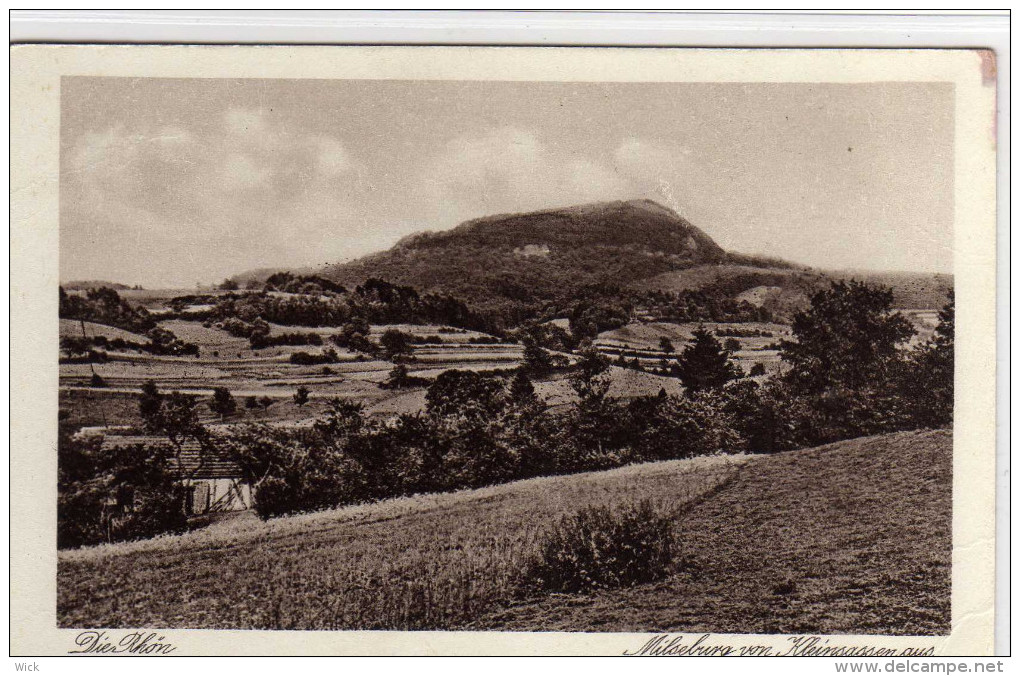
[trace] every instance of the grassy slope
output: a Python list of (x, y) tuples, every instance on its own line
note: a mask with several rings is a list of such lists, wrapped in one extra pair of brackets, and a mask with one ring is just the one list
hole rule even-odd
[(87, 321), (83, 322), (76, 320), (60, 318), (59, 323), (59, 336), (64, 337), (82, 338), (82, 325), (85, 327), (85, 334), (89, 337), (102, 336), (112, 340), (118, 338), (131, 342), (146, 344), (150, 340), (145, 336), (107, 325)]
[(694, 508), (677, 526), (690, 561), (690, 571), (656, 584), (584, 597), (553, 597), (491, 614), (475, 623), (472, 628), (527, 630), (666, 631), (760, 633), (948, 634), (950, 617), (952, 438), (947, 430), (872, 437), (764, 458), (745, 467), (725, 490)]
[[(940, 430), (866, 438), (775, 456), (753, 458), (736, 473), (728, 458), (648, 464), (600, 473), (532, 480), (489, 489), (398, 500), (263, 523), (243, 519), (184, 536), (62, 553), (58, 565), (58, 620), (61, 626), (123, 626), (274, 628), (451, 628), (527, 630), (781, 632), (934, 634), (948, 631), (951, 551), (951, 434)], [(584, 505), (624, 503), (650, 496), (675, 508), (693, 505), (676, 523), (688, 563), (664, 582), (589, 596), (553, 596), (514, 602), (514, 577), (548, 521)], [(698, 504), (691, 501), (730, 478), (720, 492)]]
[(725, 456), (631, 466), (604, 472), (535, 479), (478, 490), (391, 500), (380, 503), (263, 522), (247, 516), (184, 535), (60, 553), (58, 564), (58, 620), (61, 626), (232, 628), (376, 629), (453, 628), (512, 598), (523, 558), (529, 555), (547, 523), (585, 505), (611, 505), (647, 497), (676, 510), (733, 476), (744, 456)]

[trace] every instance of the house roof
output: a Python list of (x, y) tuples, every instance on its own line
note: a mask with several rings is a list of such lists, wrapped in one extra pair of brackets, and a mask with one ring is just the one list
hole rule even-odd
[[(238, 465), (216, 452), (215, 448), (203, 449), (197, 441), (190, 439), (183, 441), (181, 446), (180, 461), (181, 465), (179, 471), (181, 478), (199, 479), (240, 478), (243, 473)], [(161, 446), (171, 449), (173, 448), (168, 438), (156, 436), (104, 436), (103, 449), (121, 448), (141, 445), (146, 447)], [(171, 469), (177, 469), (175, 460), (171, 460)]]

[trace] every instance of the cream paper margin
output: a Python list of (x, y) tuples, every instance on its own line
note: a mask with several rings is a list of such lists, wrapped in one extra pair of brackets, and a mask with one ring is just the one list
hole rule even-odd
[[(952, 633), (945, 638), (855, 636), (828, 637), (831, 643), (886, 646), (935, 645), (940, 655), (991, 655), (994, 617), (995, 342), (995, 107), (994, 66), (976, 50), (809, 50), (460, 47), (24, 46), (11, 48), (11, 304), (10, 597), (11, 655), (61, 655), (72, 649), (77, 631), (56, 628), (56, 489), (58, 217), (60, 76), (219, 78), (275, 78), (689, 82), (826, 82), (935, 81), (956, 83), (954, 259), (957, 315), (953, 506)], [(158, 633), (178, 646), (177, 655), (392, 654), (618, 654), (643, 646), (649, 634), (450, 632), (312, 632), (169, 630)], [(712, 635), (716, 644), (789, 646), (787, 636)]]

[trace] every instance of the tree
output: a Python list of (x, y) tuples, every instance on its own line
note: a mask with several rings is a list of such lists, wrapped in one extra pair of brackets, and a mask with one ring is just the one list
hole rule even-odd
[(579, 348), (580, 357), (570, 379), (571, 386), (578, 397), (577, 405), (568, 421), (569, 443), (573, 448), (573, 456), (564, 460), (569, 469), (585, 468), (590, 469), (600, 469), (616, 464), (613, 454), (625, 444), (625, 431), (619, 423), (621, 412), (617, 402), (608, 396), (611, 381), (608, 373), (609, 361), (588, 341)]
[(245, 407), (248, 409), (254, 409), (258, 407), (259, 403), (257, 397), (253, 395), (246, 397), (245, 402)]
[(723, 344), (724, 349), (731, 353), (739, 351), (741, 349), (741, 345), (739, 341), (735, 338), (730, 337), (726, 339)]
[(300, 408), (308, 402), (310, 392), (308, 388), (304, 386), (299, 386), (293, 396), (293, 400)]
[(193, 396), (174, 391), (167, 395), (161, 394), (153, 381), (147, 381), (143, 386), (139, 401), (139, 409), (143, 419), (143, 426), (148, 434), (166, 436), (172, 446), (179, 470), (183, 467), (181, 457), (183, 443), (189, 438), (198, 441), (201, 447), (207, 439), (206, 430), (199, 420), (197, 410), (197, 399)]
[(795, 341), (782, 340), (780, 349), (782, 358), (791, 366), (785, 379), (802, 393), (818, 394), (833, 388), (845, 388), (854, 390), (871, 389), (888, 380), (902, 356), (898, 347), (914, 335), (914, 330), (907, 319), (891, 310), (893, 296), (890, 289), (872, 287), (852, 280), (848, 282), (834, 282), (829, 289), (822, 290), (813, 295), (808, 309), (795, 315), (792, 326)]
[(730, 361), (729, 354), (712, 334), (703, 326), (699, 326), (693, 333), (693, 342), (684, 349), (678, 360), (678, 374), (688, 394), (705, 390), (719, 390), (728, 382), (738, 377), (737, 370)]
[(167, 446), (139, 444), (104, 448), (101, 436), (74, 437), (62, 432), (58, 438), (58, 457), (57, 544), (59, 548), (76, 547), (120, 540), (154, 536), (163, 532), (183, 530), (187, 522), (182, 505), (181, 487), (170, 465)]
[(514, 376), (510, 383), (509, 390), (509, 395), (514, 402), (519, 402), (528, 401), (536, 397), (535, 389), (525, 369), (520, 368), (515, 371)]
[[(514, 474), (515, 460), (509, 448), (500, 440), (501, 422), (510, 403), (502, 379), (480, 375), (474, 371), (448, 370), (440, 374), (426, 392), (426, 413), (430, 424), (431, 438), (427, 441), (431, 448), (431, 475), (426, 481), (444, 488), (484, 485), (505, 480)], [(435, 473), (436, 468), (441, 468), (441, 473)]]
[(659, 340), (659, 350), (667, 354), (671, 354), (675, 352), (675, 347), (671, 339), (665, 336), (661, 336)]
[(954, 400), (955, 306), (954, 296), (951, 290), (948, 301), (939, 314), (939, 322), (932, 338), (916, 348), (909, 356), (907, 365), (900, 380), (900, 388), (908, 407), (910, 416), (914, 424), (921, 427), (946, 427), (952, 425)]
[(222, 420), (236, 412), (237, 406), (235, 399), (228, 389), (224, 387), (217, 387), (214, 390), (209, 406), (212, 411), (220, 416)]
[(540, 377), (549, 373), (553, 367), (553, 360), (551, 354), (546, 350), (541, 347), (532, 339), (526, 338), (524, 342), (523, 359), (523, 367), (528, 373), (534, 377)]
[(760, 362), (756, 362), (751, 368), (749, 374), (751, 377), (762, 376), (766, 375), (766, 369), (764, 364)]
[(139, 401), (139, 411), (145, 425), (154, 428), (158, 426), (158, 420), (162, 405), (163, 400), (163, 396), (159, 391), (157, 384), (152, 380), (148, 380), (143, 384)]
[(229, 291), (234, 291), (239, 289), (239, 284), (234, 279), (226, 278), (219, 286), (220, 290)]
[(892, 292), (887, 288), (873, 287), (852, 280), (848, 282), (837, 282), (813, 295), (808, 309), (795, 315), (792, 326), (795, 341), (782, 340), (780, 347), (781, 357), (791, 366), (781, 380), (790, 395), (799, 400), (808, 419), (799, 426), (808, 431), (804, 443), (817, 444), (909, 427), (909, 409), (897, 386), (906, 364), (903, 344), (915, 333), (912, 324), (900, 314), (892, 311)]
[(259, 401), (260, 406), (265, 410), (268, 410), (269, 407), (275, 403), (274, 399), (267, 395), (260, 398)]
[(386, 389), (398, 389), (404, 386), (410, 376), (406, 364), (398, 363), (390, 371), (386, 381), (380, 384)]
[(380, 343), (385, 355), (389, 359), (393, 359), (412, 354), (413, 348), (410, 335), (404, 332), (394, 329), (387, 329), (380, 338)]
[(179, 449), (184, 440), (188, 438), (201, 439), (205, 436), (204, 429), (198, 420), (196, 397), (174, 391), (164, 398), (158, 418), (159, 431), (167, 436), (173, 445)]

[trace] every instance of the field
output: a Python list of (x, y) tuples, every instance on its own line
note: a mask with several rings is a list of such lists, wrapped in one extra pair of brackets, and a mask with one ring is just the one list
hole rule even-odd
[[(867, 438), (773, 456), (725, 456), (631, 466), (605, 472), (537, 479), (460, 493), (405, 498), (265, 522), (244, 515), (185, 535), (58, 553), (58, 620), (59, 626), (324, 629), (419, 629), (762, 632), (937, 634), (948, 632), (951, 549), (951, 435), (947, 432), (918, 432)], [(518, 576), (548, 524), (560, 515), (588, 505), (622, 506), (647, 497), (674, 515), (683, 563), (665, 581), (585, 595), (521, 595)]]
[[(136, 352), (109, 352), (109, 361), (101, 364), (60, 364), (61, 407), (70, 421), (92, 425), (137, 423), (137, 414), (124, 405), (125, 398), (135, 394), (148, 379), (156, 382), (160, 388), (208, 397), (216, 387), (227, 387), (239, 401), (239, 411), (230, 421), (298, 421), (317, 417), (332, 396), (360, 401), (372, 415), (387, 416), (420, 410), (424, 403), (424, 389), (388, 390), (379, 387), (394, 366), (390, 361), (369, 358), (338, 348), (339, 362), (326, 365), (304, 366), (290, 363), (290, 355), (296, 352), (320, 353), (329, 344), (328, 338), (340, 330), (336, 327), (306, 327), (271, 325), (271, 335), (296, 332), (320, 334), (325, 346), (281, 346), (252, 350), (248, 340), (196, 321), (176, 319), (159, 322), (159, 326), (173, 332), (180, 340), (200, 346), (199, 357), (169, 357)], [(469, 341), (485, 335), (474, 331), (436, 325), (379, 325), (370, 327), (375, 340), (390, 327), (440, 343), (417, 344), (409, 370), (412, 376), (434, 377), (446, 369), (490, 370), (515, 368), (520, 362), (523, 349), (517, 344), (477, 344)], [(157, 308), (185, 291), (123, 291), (124, 297)], [(87, 335), (101, 335), (144, 343), (148, 339), (116, 328), (85, 322)], [(242, 398), (266, 396), (275, 402), (268, 408), (243, 408)], [(310, 403), (300, 407), (294, 404), (291, 397), (300, 385), (310, 389)], [(81, 336), (81, 322), (61, 320), (61, 335)], [(106, 388), (89, 387), (93, 372), (104, 379)], [(202, 409), (206, 423), (217, 419)]]
[[(238, 411), (228, 422), (295, 422), (312, 420), (324, 410), (329, 399), (339, 397), (360, 402), (369, 414), (384, 417), (420, 411), (424, 406), (424, 387), (390, 390), (378, 386), (389, 377), (393, 363), (337, 348), (339, 362), (326, 365), (297, 365), (289, 362), (294, 352), (320, 353), (339, 328), (271, 325), (271, 335), (296, 332), (320, 334), (325, 346), (275, 346), (253, 351), (248, 340), (198, 321), (175, 319), (158, 322), (183, 341), (199, 345), (200, 356), (174, 357), (135, 352), (109, 352), (109, 361), (96, 364), (60, 364), (61, 409), (71, 425), (135, 425), (138, 421), (129, 399), (150, 379), (164, 390), (175, 390), (207, 398), (216, 387), (226, 387), (239, 401)], [(414, 361), (407, 365), (411, 375), (432, 378), (449, 369), (486, 370), (513, 369), (521, 363), (523, 351), (519, 344), (469, 342), (486, 336), (482, 333), (440, 325), (372, 325), (370, 334), (376, 342), (387, 329), (397, 329), (430, 342), (414, 346)], [(662, 358), (673, 359), (681, 352), (700, 323), (635, 322), (599, 335), (594, 343), (614, 363), (623, 355), (630, 363), (636, 358), (646, 368), (660, 368)], [(731, 338), (741, 344), (731, 357), (747, 374), (756, 364), (764, 367), (767, 375), (782, 370), (776, 343), (791, 336), (789, 325), (769, 323), (704, 323), (721, 342)], [(627, 397), (681, 392), (679, 380), (615, 366), (610, 372), (612, 397)], [(554, 407), (564, 406), (576, 400), (569, 383), (562, 373), (536, 381), (536, 391)], [(123, 297), (157, 310), (185, 290), (122, 291)], [(914, 343), (930, 337), (938, 320), (936, 311), (917, 309), (903, 311), (920, 332)], [(86, 334), (146, 343), (145, 337), (100, 324), (85, 322)], [(721, 273), (715, 266), (682, 271), (690, 283), (703, 283), (702, 275)], [(82, 323), (62, 318), (60, 325), (61, 335), (81, 336)], [(308, 403), (298, 407), (291, 398), (298, 387), (306, 387), (311, 395)], [(270, 407), (247, 408), (242, 404), (250, 397), (272, 399)], [(668, 354), (660, 350), (659, 339), (670, 338), (676, 351)], [(106, 382), (102, 389), (89, 386), (95, 372)], [(203, 422), (219, 422), (217, 417), (201, 406)], [(726, 335), (758, 331), (760, 336)], [(733, 275), (743, 268), (723, 270)]]
[[(70, 425), (136, 425), (139, 417), (130, 402), (147, 380), (154, 380), (162, 390), (174, 390), (208, 398), (215, 387), (226, 387), (238, 399), (239, 409), (227, 422), (298, 422), (316, 418), (332, 397), (359, 401), (371, 415), (386, 417), (423, 410), (424, 387), (397, 390), (381, 389), (394, 364), (337, 348), (339, 363), (305, 366), (289, 363), (293, 352), (319, 353), (329, 344), (328, 338), (338, 332), (338, 327), (302, 327), (271, 324), (271, 335), (296, 332), (321, 334), (325, 346), (276, 346), (253, 351), (248, 341), (198, 321), (174, 319), (158, 322), (183, 341), (199, 345), (200, 356), (174, 357), (135, 352), (109, 352), (109, 361), (96, 364), (60, 364), (60, 404)], [(487, 370), (512, 369), (521, 363), (523, 351), (519, 344), (469, 342), (487, 336), (479, 332), (438, 325), (373, 325), (370, 336), (376, 341), (386, 329), (397, 329), (430, 342), (414, 346), (414, 361), (407, 365), (412, 376), (435, 377), (447, 369)], [(696, 324), (634, 324), (599, 336), (598, 345), (613, 359), (621, 348), (640, 351), (641, 360), (650, 366), (659, 364), (658, 337), (666, 334), (681, 350)], [(654, 395), (662, 388), (671, 393), (680, 393), (679, 380), (614, 367), (610, 372), (612, 397)], [(567, 379), (560, 373), (535, 382), (536, 390), (553, 407), (565, 406), (576, 399)], [(741, 338), (748, 346), (735, 357), (747, 370), (756, 361), (775, 362), (776, 354), (760, 348), (772, 339)], [(124, 291), (134, 302), (159, 307), (184, 291)], [(85, 323), (88, 334), (146, 342), (146, 338), (104, 325)], [(274, 402), (267, 408), (246, 408), (243, 399), (268, 397)], [(310, 402), (300, 407), (291, 398), (300, 385), (309, 389)], [(61, 319), (61, 334), (80, 335), (80, 323)], [(710, 328), (742, 327), (786, 330), (780, 325), (719, 325)], [(205, 423), (220, 422), (216, 416), (201, 406), (200, 413)], [(107, 385), (100, 389), (89, 386), (94, 371)]]
[[(636, 356), (645, 367), (656, 367), (664, 356), (668, 359), (678, 356), (699, 326), (703, 326), (722, 343), (731, 337), (740, 343), (740, 349), (732, 354), (733, 361), (747, 373), (755, 364), (762, 364), (769, 373), (779, 370), (779, 352), (771, 347), (781, 340), (790, 338), (790, 327), (782, 324), (766, 323), (681, 323), (649, 322), (645, 323), (632, 323), (620, 328), (600, 333), (594, 344), (611, 359), (618, 357), (620, 351), (626, 351), (628, 360)], [(674, 344), (675, 352), (671, 354), (662, 353), (659, 343), (661, 338), (667, 338)], [(769, 334), (764, 336), (726, 336), (726, 332), (753, 331)]]

